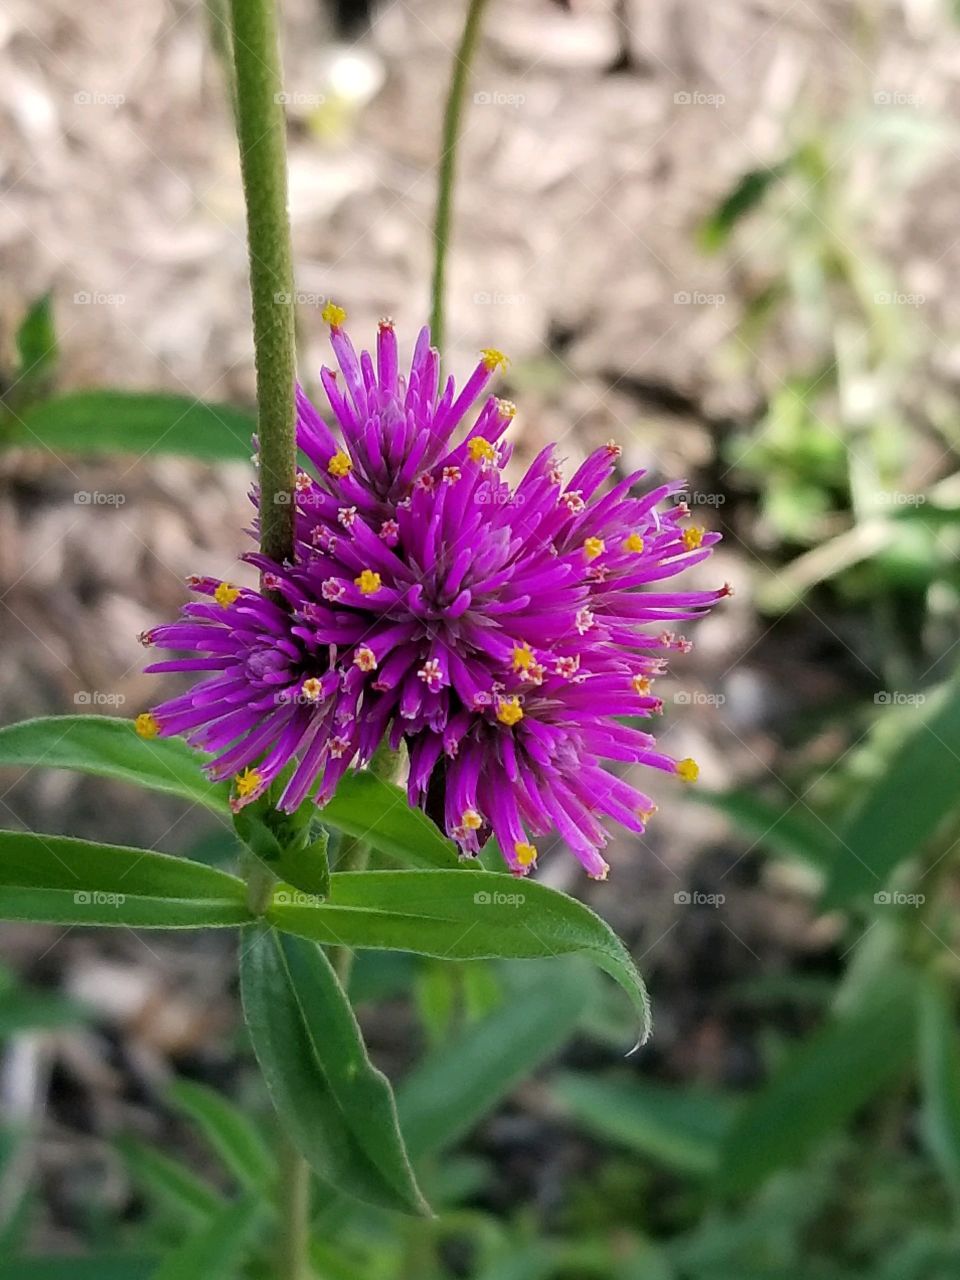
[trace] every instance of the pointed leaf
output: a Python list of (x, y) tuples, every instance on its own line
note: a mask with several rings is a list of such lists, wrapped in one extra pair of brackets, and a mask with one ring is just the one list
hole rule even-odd
[(876, 894), (899, 863), (915, 852), (958, 807), (957, 762), (960, 757), (960, 681), (954, 681), (914, 708), (895, 707), (891, 713), (902, 716), (903, 739), (887, 768), (864, 789), (861, 802), (852, 818), (840, 830), (832, 877), (826, 890), (824, 907), (833, 908), (844, 905), (859, 894)]
[(407, 951), (450, 959), (533, 958), (582, 953), (611, 975), (631, 997), (641, 1016), (641, 1039), (650, 1032), (650, 1012), (645, 987), (627, 950), (607, 924), (580, 902), (534, 881), (518, 881), (484, 871), (392, 871), (333, 874), (329, 901), (311, 907), (275, 901), (266, 916), (281, 930), (328, 944)]
[(320, 811), (322, 822), (345, 834), (369, 841), (376, 848), (409, 866), (425, 868), (456, 868), (460, 865), (455, 846), (421, 811), (410, 807), (404, 790), (365, 771), (345, 776), (333, 798)]
[(93, 390), (68, 393), (31, 407), (15, 425), (18, 444), (44, 446), (56, 453), (89, 454), (126, 452), (142, 456), (155, 453), (184, 455), (207, 460), (250, 461), (256, 420), (248, 413), (227, 404), (205, 402), (192, 397), (164, 393)]
[(591, 998), (597, 980), (583, 964), (569, 959), (534, 964), (535, 973), (516, 984), (496, 1009), (432, 1051), (404, 1081), (398, 1092), (398, 1107), (408, 1148), (415, 1159), (448, 1147), (466, 1133), (541, 1064), (557, 1053), (572, 1035)]
[(255, 1051), (273, 1101), (291, 1137), (319, 1176), (338, 1190), (374, 1204), (413, 1213), (428, 1212), (409, 1165), (398, 1128), (392, 1092), (386, 1078), (370, 1064), (354, 1014), (330, 964), (317, 946), (277, 934), (265, 924), (249, 927), (242, 940), (241, 985), (244, 1012)]
[(146, 850), (101, 844), (71, 838), (23, 832), (0, 832), (0, 918), (54, 923), (114, 925), (132, 927), (191, 927), (235, 925), (251, 920), (243, 882), (217, 869)]
[(226, 1202), (220, 1192), (211, 1187), (182, 1163), (140, 1140), (129, 1135), (118, 1138), (116, 1145), (136, 1181), (148, 1192), (168, 1205), (180, 1219), (186, 1218), (203, 1221), (222, 1211)]
[(234, 1280), (237, 1267), (243, 1259), (261, 1221), (260, 1204), (257, 1196), (250, 1196), (230, 1205), (219, 1213), (195, 1235), (191, 1237), (173, 1253), (167, 1257), (153, 1273), (150, 1280)]
[(142, 739), (137, 734), (131, 720), (101, 716), (66, 715), (26, 720), (0, 729), (0, 765), (26, 769), (37, 766), (68, 769), (133, 783), (150, 789), (175, 795), (228, 814), (228, 784), (211, 783), (201, 773), (204, 758), (179, 739)]
[(923, 1104), (922, 1111), (922, 1130), (926, 1143), (955, 1194), (960, 1193), (960, 1045), (953, 1006), (948, 990), (938, 976), (927, 974), (921, 994), (919, 1052)]
[(169, 1091), (171, 1099), (178, 1109), (194, 1121), (241, 1186), (251, 1191), (269, 1186), (276, 1176), (276, 1164), (258, 1129), (239, 1108), (214, 1090), (189, 1080), (177, 1080)]
[(776, 1170), (797, 1163), (820, 1137), (847, 1120), (907, 1067), (915, 1049), (914, 1008), (917, 986), (906, 972), (884, 999), (871, 1002), (856, 1014), (831, 1021), (790, 1056), (770, 1082), (748, 1098), (722, 1147), (716, 1185), (726, 1193), (750, 1191)]

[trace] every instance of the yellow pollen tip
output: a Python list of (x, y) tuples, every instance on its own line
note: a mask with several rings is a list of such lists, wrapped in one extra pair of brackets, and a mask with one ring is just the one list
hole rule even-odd
[(523, 717), (524, 713), (517, 697), (513, 697), (502, 700), (497, 709), (497, 719), (502, 723), (510, 727), (519, 722)]
[(214, 595), (214, 599), (219, 606), (226, 608), (233, 604), (241, 594), (240, 589), (233, 586), (226, 582), (221, 582), (216, 589)]
[(653, 805), (648, 808), (639, 808), (637, 811), (637, 815), (643, 823), (648, 823), (657, 811), (657, 806)]
[(538, 852), (536, 848), (533, 844), (524, 842), (517, 842), (514, 847), (514, 851), (517, 861), (520, 866), (525, 868), (533, 865), (536, 861)]
[(675, 767), (677, 775), (685, 782), (696, 782), (699, 776), (699, 765), (691, 758), (686, 758), (677, 762)]
[(493, 348), (481, 349), (481, 358), (484, 365), (489, 372), (494, 372), (501, 368), (506, 368), (509, 364), (509, 358), (500, 350)]
[(311, 701), (316, 701), (320, 697), (322, 690), (321, 681), (313, 676), (304, 681), (301, 687), (302, 694)]
[(494, 446), (486, 439), (478, 436), (473, 438), (469, 441), (467, 446), (469, 455), (472, 461), (477, 462), (485, 461), (490, 462), (494, 461), (496, 457), (496, 452)]
[(360, 590), (362, 594), (367, 595), (375, 593), (381, 588), (381, 578), (380, 574), (369, 569), (364, 569), (360, 575), (354, 580), (355, 584)]
[(341, 450), (334, 454), (329, 461), (327, 470), (330, 474), (341, 478), (347, 475), (352, 469), (352, 461), (346, 453)]
[(687, 550), (693, 550), (699, 547), (703, 540), (705, 530), (695, 525), (684, 530), (681, 536), (682, 543)]
[(332, 302), (328, 302), (324, 307), (321, 313), (321, 319), (333, 329), (337, 329), (341, 327), (347, 318), (347, 314), (344, 308)]
[(529, 646), (525, 644), (514, 648), (512, 658), (513, 671), (518, 672), (522, 670), (528, 670), (534, 662), (535, 656)]
[(462, 825), (465, 829), (472, 830), (479, 830), (483, 824), (482, 816), (474, 809), (466, 809), (462, 816)]
[(588, 537), (584, 543), (584, 550), (589, 560), (595, 559), (605, 551), (605, 544), (602, 538), (596, 537)]
[(634, 692), (640, 696), (644, 696), (650, 693), (652, 686), (650, 679), (641, 675), (637, 675), (632, 678), (631, 682)]
[(159, 723), (154, 715), (150, 712), (145, 712), (138, 715), (134, 722), (136, 732), (141, 738), (148, 739), (153, 739), (158, 735), (160, 727)]
[(512, 420), (515, 416), (517, 412), (517, 405), (510, 401), (505, 399), (497, 399), (496, 403), (498, 412), (504, 419)]
[(243, 798), (255, 792), (262, 785), (262, 777), (258, 770), (247, 767), (242, 774), (235, 775), (234, 783), (237, 796)]
[(644, 548), (644, 542), (642, 537), (637, 533), (633, 531), (624, 541), (622, 545), (623, 550), (629, 552), (638, 554), (643, 552)]

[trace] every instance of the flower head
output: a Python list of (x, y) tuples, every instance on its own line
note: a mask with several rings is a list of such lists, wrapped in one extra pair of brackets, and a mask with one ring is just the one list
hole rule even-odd
[(323, 805), (348, 767), (367, 762), (384, 736), (410, 749), (409, 798), (429, 811), (466, 854), (475, 854), (492, 833), (512, 870), (524, 875), (538, 860), (533, 838), (559, 833), (593, 877), (605, 877), (606, 818), (639, 832), (656, 806), (632, 782), (609, 771), (604, 761), (646, 765), (694, 781), (696, 765), (658, 752), (654, 738), (621, 718), (649, 718), (663, 709), (650, 684), (666, 665), (658, 650), (682, 648), (665, 624), (702, 615), (725, 591), (667, 591), (664, 581), (707, 556), (718, 535), (684, 527), (685, 509), (665, 505), (682, 482), (634, 495), (641, 471), (611, 483), (620, 451), (605, 445), (590, 455), (566, 484), (552, 449), (543, 450), (514, 488), (503, 477), (511, 449), (503, 439), (515, 407), (489, 395), (466, 430), (463, 425), (504, 358), (488, 349), (460, 392), (451, 379), (440, 389), (438, 355), (422, 330), (408, 375), (400, 374), (393, 323), (380, 322), (376, 355), (355, 351), (338, 312), (329, 323), (342, 381), (326, 368), (321, 375), (339, 431), (337, 436), (300, 391), (298, 443), (316, 473), (296, 489), (295, 557), (281, 566), (254, 552), (245, 558), (270, 577), (273, 598), (248, 590), (197, 577), (191, 583), (202, 599), (185, 607), (181, 621), (151, 630), (151, 642), (196, 655), (160, 663), (150, 669), (204, 671), (207, 677), (190, 692), (155, 709), (159, 734), (179, 734), (216, 755), (209, 769), (214, 778), (234, 777), (234, 806), (250, 802), (290, 765), (279, 806), (290, 811), (311, 794)]

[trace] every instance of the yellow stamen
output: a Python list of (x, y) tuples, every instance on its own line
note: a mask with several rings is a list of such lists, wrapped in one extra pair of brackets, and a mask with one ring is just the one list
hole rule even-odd
[(523, 718), (523, 711), (517, 696), (501, 700), (497, 710), (497, 720), (511, 728)]
[(381, 587), (381, 578), (380, 574), (369, 569), (364, 569), (360, 575), (354, 580), (356, 585), (364, 595), (369, 595), (377, 592)]
[(241, 594), (240, 589), (230, 585), (226, 582), (221, 582), (216, 589), (214, 595), (214, 599), (219, 606), (226, 608), (233, 604)]
[(652, 686), (650, 679), (647, 677), (639, 674), (632, 677), (631, 683), (634, 692), (640, 696), (644, 696), (650, 693)]
[(144, 712), (137, 716), (134, 723), (136, 732), (141, 738), (148, 739), (153, 739), (158, 735), (160, 727), (159, 723), (154, 715), (150, 712)]
[(697, 548), (701, 545), (704, 535), (704, 529), (696, 526), (691, 526), (683, 531), (681, 538), (683, 544), (686, 550), (693, 550)]
[(328, 464), (328, 472), (336, 477), (342, 478), (348, 474), (352, 468), (352, 461), (344, 451), (340, 450), (331, 457)]
[(496, 458), (496, 451), (493, 445), (483, 437), (477, 436), (470, 440), (467, 447), (470, 458), (475, 462), (493, 462)]
[(657, 805), (652, 805), (648, 808), (639, 808), (637, 811), (637, 815), (641, 820), (642, 822), (647, 823), (654, 815), (657, 811)]
[(602, 538), (593, 536), (586, 539), (584, 543), (584, 550), (589, 560), (592, 560), (603, 554), (605, 550), (605, 544)]
[(532, 865), (536, 862), (538, 852), (536, 848), (533, 844), (524, 842), (517, 842), (514, 847), (514, 851), (518, 864), (522, 867), (526, 868)]
[(676, 763), (676, 773), (683, 781), (691, 783), (697, 781), (699, 774), (699, 765), (691, 758), (686, 758)]
[(510, 420), (514, 418), (517, 412), (517, 406), (512, 402), (501, 398), (496, 399), (497, 410), (501, 417)]
[(509, 359), (502, 351), (492, 348), (481, 349), (481, 358), (483, 363), (489, 372), (494, 372), (501, 368), (506, 368), (509, 364)]
[(321, 318), (323, 322), (329, 324), (331, 328), (336, 329), (340, 328), (346, 320), (347, 316), (345, 309), (331, 301), (328, 301), (321, 312)]
[(312, 701), (318, 700), (322, 692), (322, 686), (320, 680), (314, 677), (311, 677), (304, 681), (301, 687), (302, 694), (308, 699)]
[(535, 656), (533, 652), (527, 644), (523, 644), (514, 648), (512, 657), (513, 671), (518, 672), (529, 669), (534, 662)]
[(243, 798), (254, 793), (262, 785), (262, 777), (258, 770), (247, 767), (242, 774), (235, 775), (234, 783), (237, 796)]
[(474, 809), (468, 809), (463, 812), (461, 823), (464, 828), (468, 830), (479, 830), (483, 824), (482, 816)]
[(624, 541), (621, 548), (625, 551), (638, 554), (643, 552), (644, 548), (644, 542), (642, 537), (636, 532), (632, 532)]

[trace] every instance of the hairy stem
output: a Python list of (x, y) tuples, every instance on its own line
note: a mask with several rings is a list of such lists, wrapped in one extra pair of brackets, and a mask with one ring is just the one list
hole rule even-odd
[(469, 80), (470, 68), (476, 49), (486, 0), (469, 0), (466, 20), (455, 60), (444, 113), (438, 186), (434, 225), (434, 261), (432, 287), (431, 326), (432, 341), (437, 348), (442, 347), (444, 336), (445, 272), (450, 234), (457, 151), (464, 98)]
[(295, 347), (292, 258), (287, 203), (285, 124), (274, 0), (231, 0), (236, 97), (236, 121), (247, 218), (257, 389), (260, 462), (260, 545), (265, 554), (281, 561), (291, 555), (293, 546), (293, 499), (296, 464), (295, 427)]
[(282, 1224), (276, 1247), (276, 1280), (307, 1280), (311, 1273), (308, 1266), (310, 1198), (310, 1168), (286, 1134), (281, 1137), (279, 1199)]

